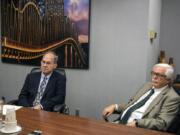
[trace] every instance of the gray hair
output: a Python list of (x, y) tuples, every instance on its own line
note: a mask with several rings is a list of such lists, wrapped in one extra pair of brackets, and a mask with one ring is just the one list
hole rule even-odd
[(172, 82), (174, 75), (174, 68), (170, 65), (166, 63), (159, 63), (155, 65), (154, 64), (153, 68), (157, 67), (161, 67), (166, 68), (166, 73), (165, 71), (166, 78), (171, 80)]
[(43, 57), (47, 54), (52, 54), (54, 57), (54, 64), (57, 64), (58, 60), (58, 55), (53, 51), (46, 51), (48, 52), (44, 53)]

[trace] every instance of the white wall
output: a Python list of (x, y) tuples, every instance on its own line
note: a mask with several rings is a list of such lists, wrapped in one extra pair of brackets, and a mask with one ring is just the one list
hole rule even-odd
[(129, 0), (118, 0), (114, 1), (104, 0), (99, 0), (97, 1), (93, 0), (91, 8), (91, 19), (90, 62), (90, 69), (87, 71), (76, 71), (72, 70), (67, 74), (69, 75), (68, 82), (71, 85), (68, 85), (67, 94), (70, 96), (67, 96), (67, 102), (73, 110), (76, 108), (80, 108), (82, 115), (91, 117), (93, 116), (100, 117), (101, 110), (107, 105), (113, 103), (125, 102), (136, 90), (141, 84), (145, 82), (146, 62), (146, 43), (147, 29), (148, 7), (148, 1), (142, 0), (136, 0), (136, 2)]
[(176, 74), (180, 74), (180, 37), (180, 26), (179, 28), (180, 22), (180, 9), (179, 11), (180, 1), (178, 0), (163, 0), (162, 9), (162, 13), (161, 30), (160, 47), (161, 50), (165, 50), (166, 55), (166, 59), (167, 61), (169, 57), (173, 57), (174, 59), (175, 66), (175, 70)]
[(148, 44), (147, 47), (147, 79), (148, 79), (150, 71), (152, 67), (156, 62), (157, 64), (157, 58), (159, 54), (159, 50), (160, 30), (161, 14), (161, 6), (162, 0), (150, 0), (149, 3), (149, 15), (148, 28), (148, 32), (152, 30), (156, 32), (157, 32), (157, 37), (152, 41), (154, 42), (149, 42), (149, 39), (147, 43)]
[[(148, 78), (146, 75), (148, 66), (149, 68), (154, 62), (155, 56), (151, 56), (151, 53), (157, 48), (152, 46), (151, 51), (148, 50), (150, 45), (148, 38), (148, 32), (149, 0), (112, 0), (114, 1), (106, 0), (91, 0), (91, 5), (90, 48), (90, 70), (78, 70), (68, 69), (66, 70), (67, 76), (67, 93), (66, 102), (70, 109), (73, 115), (76, 108), (80, 109), (80, 115), (83, 116), (93, 118), (101, 118), (101, 112), (104, 107), (112, 103), (119, 103), (126, 102)], [(8, 64), (0, 63), (0, 95), (6, 96), (8, 100), (14, 98), (16, 98), (19, 93), (27, 73), (31, 67)]]

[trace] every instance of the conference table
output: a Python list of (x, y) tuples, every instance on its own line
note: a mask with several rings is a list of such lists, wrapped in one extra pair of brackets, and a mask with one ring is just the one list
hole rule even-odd
[(123, 125), (116, 124), (104, 122), (103, 120), (98, 120), (81, 117), (66, 115), (53, 112), (49, 112), (37, 110), (35, 110), (27, 108), (22, 108), (16, 111), (16, 116), (18, 123), (22, 128), (22, 131), (19, 132), (18, 135), (26, 135), (32, 131), (36, 130), (40, 130), (42, 131), (42, 135), (170, 135), (170, 133), (162, 132), (140, 128), (130, 127)]

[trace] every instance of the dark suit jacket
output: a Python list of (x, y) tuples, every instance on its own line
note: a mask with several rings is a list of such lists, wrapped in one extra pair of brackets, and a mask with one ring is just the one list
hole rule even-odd
[[(139, 119), (138, 122), (138, 126), (140, 127), (158, 130), (162, 130), (166, 131), (175, 117), (179, 109), (180, 101), (180, 96), (176, 93), (172, 87), (171, 88), (167, 87), (169, 88), (164, 89), (152, 102), (145, 112), (144, 113), (142, 119)], [(127, 105), (123, 106), (119, 106), (119, 110), (117, 111), (121, 111), (123, 112), (124, 110), (135, 102), (145, 93), (152, 87), (151, 83), (148, 83), (142, 87), (130, 100)]]
[[(54, 71), (50, 77), (47, 85), (44, 92), (43, 96), (41, 100), (41, 105), (43, 106), (43, 110), (50, 111), (53, 109), (54, 105), (64, 103), (66, 91), (66, 78), (62, 75), (61, 74)], [(18, 99), (18, 105), (20, 105), (26, 107), (32, 107), (33, 105), (33, 101), (35, 100), (38, 90), (40, 80), (41, 76), (41, 72), (37, 72), (35, 73), (31, 73), (27, 75), (26, 79)]]

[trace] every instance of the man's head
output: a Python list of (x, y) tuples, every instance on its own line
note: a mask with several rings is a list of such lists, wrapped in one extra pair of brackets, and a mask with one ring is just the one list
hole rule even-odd
[(167, 85), (171, 84), (171, 82), (173, 79), (174, 70), (173, 67), (165, 63), (162, 63), (154, 65), (152, 69), (151, 74), (152, 85), (156, 88), (161, 88)]
[(44, 54), (42, 59), (41, 62), (41, 71), (46, 75), (47, 75), (53, 72), (53, 71), (57, 66), (58, 57), (54, 52), (50, 51)]

